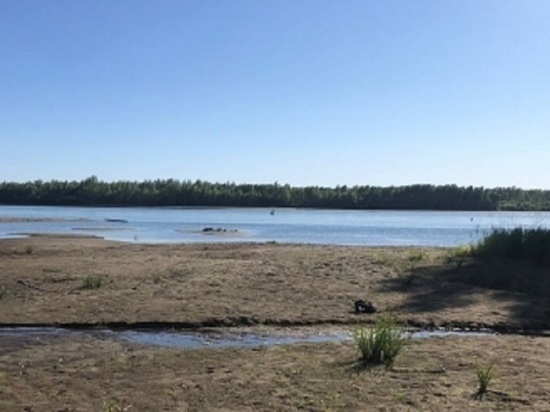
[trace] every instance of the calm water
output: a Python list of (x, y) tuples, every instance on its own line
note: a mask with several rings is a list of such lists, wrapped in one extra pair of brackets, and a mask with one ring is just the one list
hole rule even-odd
[[(245, 348), (306, 343), (341, 342), (352, 340), (352, 335), (349, 331), (343, 330), (330, 332), (304, 333), (279, 333), (275, 335), (248, 333), (240, 333), (221, 330), (204, 333), (196, 331), (131, 330), (119, 331), (106, 329), (90, 330), (73, 330), (49, 327), (37, 327), (11, 328), (0, 328), (0, 344), (16, 340), (26, 339), (41, 340), (48, 338), (64, 336), (81, 337), (85, 335), (89, 335), (101, 338), (119, 339), (148, 346), (157, 346), (175, 348), (195, 349), (210, 348)], [(407, 331), (406, 336), (413, 339), (444, 338), (450, 336), (458, 336), (466, 338), (484, 337), (490, 335), (492, 331), (429, 330)]]
[[(99, 236), (109, 240), (128, 242), (151, 243), (206, 242), (263, 242), (331, 244), (344, 245), (380, 245), (405, 246), (412, 245), (435, 246), (452, 246), (468, 244), (476, 241), (493, 227), (550, 227), (550, 212), (447, 212), (425, 211), (361, 211), (297, 209), (235, 208), (107, 208), (24, 206), (0, 206), (0, 237), (17, 237), (32, 233), (55, 233)], [(204, 233), (203, 228), (226, 229), (226, 232)]]

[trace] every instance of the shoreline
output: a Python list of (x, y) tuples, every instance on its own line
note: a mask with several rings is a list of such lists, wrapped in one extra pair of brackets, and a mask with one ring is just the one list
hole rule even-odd
[[(341, 331), (360, 326), (372, 325), (375, 319), (359, 318), (353, 321), (326, 320), (317, 322), (267, 321), (262, 322), (252, 318), (238, 319), (223, 319), (198, 322), (166, 322), (162, 321), (154, 322), (143, 321), (129, 322), (119, 321), (91, 323), (72, 322), (68, 323), (38, 323), (34, 322), (26, 323), (0, 323), (0, 329), (20, 330), (31, 329), (60, 329), (70, 331), (94, 331), (98, 330), (127, 331), (135, 330), (157, 332), (167, 331), (186, 332), (199, 332), (211, 330), (253, 330), (267, 331), (281, 329), (300, 329), (305, 328), (316, 331), (329, 330)], [(482, 332), (513, 336), (525, 336), (550, 337), (550, 329), (538, 328), (519, 328), (501, 324), (482, 324), (466, 322), (454, 322), (435, 325), (431, 323), (423, 323), (405, 319), (400, 321), (400, 326), (407, 332), (433, 331), (438, 332), (452, 331), (459, 332)]]
[[(177, 325), (181, 327), (271, 325), (275, 326), (373, 323), (381, 314), (391, 313), (403, 324), (419, 327), (488, 328), (501, 331), (540, 330), (550, 329), (550, 306), (543, 296), (518, 295), (515, 290), (508, 291), (481, 287), (470, 282), (476, 272), (520, 271), (527, 272), (534, 270), (527, 265), (511, 265), (500, 262), (467, 262), (459, 270), (450, 258), (453, 249), (437, 247), (378, 247), (240, 242), (149, 244), (109, 241), (93, 236), (43, 234), (38, 236), (0, 240), (0, 270), (5, 274), (0, 283), (0, 304), (5, 308), (0, 314), (0, 324), (83, 325)], [(372, 300), (379, 311), (373, 315), (355, 315), (352, 303), (358, 299)], [(97, 278), (101, 284), (95, 289), (85, 288), (84, 281)]]
[(32, 223), (37, 222), (35, 223), (46, 222), (61, 222), (65, 223), (80, 222), (89, 222), (92, 220), (85, 218), (72, 219), (66, 218), (35, 218), (13, 217), (0, 217), (0, 223)]
[[(532, 266), (513, 263), (465, 261), (459, 267), (448, 248), (381, 247), (239, 243), (164, 244), (151, 245), (113, 242), (97, 238), (48, 236), (0, 240), (0, 329), (0, 346), (1, 410), (92, 411), (112, 409), (206, 411), (368, 410), (373, 405), (382, 410), (548, 410), (550, 399), (550, 333), (548, 296), (495, 289), (474, 283), (492, 273), (507, 276), (518, 273), (527, 278), (537, 274)], [(529, 325), (539, 325), (534, 335), (491, 333), (481, 336), (451, 335), (409, 340), (391, 368), (362, 366), (354, 339), (246, 347), (217, 347), (207, 338), (203, 346), (180, 347), (159, 345), (155, 332), (171, 340), (173, 333), (215, 333), (220, 331), (242, 336), (261, 334), (276, 342), (278, 338), (352, 330), (354, 326), (367, 325), (388, 314), (406, 326), (480, 329), (490, 325), (504, 332), (515, 332)], [(476, 398), (476, 369), (491, 364), (498, 371), (482, 401)], [(377, 309), (375, 314), (354, 314), (353, 301), (359, 299), (371, 300)]]

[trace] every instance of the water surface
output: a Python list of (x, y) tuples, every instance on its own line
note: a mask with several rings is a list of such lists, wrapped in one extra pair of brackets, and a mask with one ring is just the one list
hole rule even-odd
[[(91, 330), (73, 330), (51, 327), (6, 327), (0, 329), (0, 343), (6, 343), (13, 339), (30, 339), (31, 341), (44, 343), (48, 338), (61, 337), (80, 337), (88, 335), (104, 339), (120, 340), (143, 345), (170, 348), (190, 349), (217, 348), (250, 348), (307, 343), (332, 343), (349, 341), (353, 340), (352, 333), (344, 330), (328, 332), (306, 333), (293, 331), (279, 332), (275, 335), (254, 333), (243, 333), (223, 330), (206, 332), (166, 330), (125, 330), (119, 331), (107, 329)], [(444, 338), (450, 336), (458, 336), (466, 338), (484, 337), (495, 333), (490, 331), (434, 330), (419, 330), (405, 333), (406, 337), (413, 339)]]
[[(499, 227), (510, 228), (519, 226), (528, 227), (550, 227), (550, 212), (468, 212), (344, 210), (240, 208), (126, 208), (19, 206), (0, 206), (0, 238), (15, 237), (33, 233), (92, 235), (115, 241), (146, 243), (219, 242), (268, 242), (348, 245), (423, 246), (454, 246), (474, 243), (492, 228)], [(213, 228), (211, 232), (202, 232), (206, 228)]]

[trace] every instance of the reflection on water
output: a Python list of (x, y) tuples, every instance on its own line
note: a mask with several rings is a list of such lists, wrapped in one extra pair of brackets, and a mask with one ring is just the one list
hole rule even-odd
[[(351, 245), (428, 246), (453, 246), (474, 243), (493, 227), (550, 227), (550, 212), (447, 212), (425, 211), (365, 211), (298, 209), (277, 209), (275, 214), (272, 209), (260, 208), (108, 208), (21, 206), (0, 206), (0, 237), (10, 237), (33, 233), (54, 233), (92, 235), (115, 241), (147, 243), (214, 242), (267, 242)], [(206, 228), (219, 228), (219, 231), (202, 231)]]

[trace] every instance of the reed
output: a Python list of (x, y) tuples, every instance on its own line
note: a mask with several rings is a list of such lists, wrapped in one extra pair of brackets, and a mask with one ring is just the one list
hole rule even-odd
[(402, 328), (398, 326), (394, 319), (390, 317), (385, 317), (378, 320), (373, 327), (361, 327), (356, 329), (354, 333), (354, 338), (361, 356), (361, 361), (367, 364), (375, 365), (382, 364), (389, 368), (393, 365), (397, 356), (403, 347), (406, 339)]
[(476, 254), (482, 257), (500, 257), (517, 260), (528, 260), (540, 266), (545, 267), (550, 266), (550, 229), (542, 228), (535, 228), (531, 229), (521, 228), (513, 229), (494, 229), (478, 243), (475, 249)]

